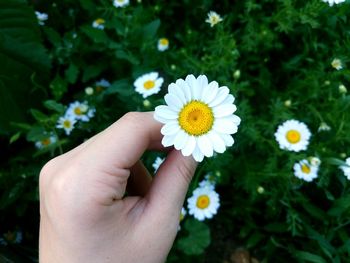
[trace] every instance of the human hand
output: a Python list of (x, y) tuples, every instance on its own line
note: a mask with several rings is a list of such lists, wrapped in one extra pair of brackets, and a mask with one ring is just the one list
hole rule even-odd
[[(67, 153), (57, 157), (46, 164), (40, 173), (40, 211), (41, 215), (39, 248), (40, 262), (44, 263), (97, 262), (120, 262), (125, 263), (138, 262), (147, 263), (164, 262), (176, 236), (180, 214), (188, 186), (196, 168), (196, 162), (190, 157), (185, 157), (178, 151), (172, 149), (152, 180), (146, 169), (139, 160), (146, 149), (161, 150), (161, 124), (154, 120), (152, 111), (147, 113), (128, 113), (108, 128)], [(130, 196), (124, 197), (127, 188)]]

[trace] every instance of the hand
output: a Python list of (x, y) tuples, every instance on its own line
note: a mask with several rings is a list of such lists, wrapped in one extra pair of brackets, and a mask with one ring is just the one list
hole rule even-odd
[[(171, 150), (153, 180), (139, 159), (147, 149), (156, 150), (162, 150), (160, 129), (162, 125), (153, 119), (153, 113), (134, 113), (127, 114), (108, 128), (72, 150), (55, 158), (46, 164), (40, 173), (40, 210), (41, 214), (39, 251), (41, 263), (97, 262), (146, 263), (164, 262), (176, 236), (180, 214), (188, 186), (196, 168), (196, 163), (192, 157), (183, 157), (179, 151)], [(128, 196), (124, 197), (127, 188)]]

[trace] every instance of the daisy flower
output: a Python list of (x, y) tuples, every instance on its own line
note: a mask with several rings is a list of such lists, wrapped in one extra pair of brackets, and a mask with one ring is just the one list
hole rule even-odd
[(157, 157), (153, 164), (152, 165), (153, 169), (154, 167), (154, 172), (158, 172), (157, 171), (162, 163), (164, 162), (165, 158), (163, 158)]
[(155, 94), (159, 92), (163, 83), (163, 78), (159, 77), (157, 72), (152, 72), (143, 75), (137, 78), (134, 83), (135, 89), (135, 91), (139, 93), (145, 98), (153, 94)]
[(339, 167), (342, 171), (343, 169), (344, 175), (348, 178), (346, 179), (350, 180), (350, 157), (348, 157), (345, 161), (347, 165), (348, 166), (343, 165)]
[(86, 101), (81, 103), (78, 101), (74, 101), (76, 102), (71, 103), (68, 108), (66, 112), (66, 115), (71, 116), (75, 119), (78, 120), (80, 120), (84, 122), (88, 122), (94, 115), (95, 111), (95, 109), (89, 107)]
[(213, 190), (215, 189), (216, 182), (215, 181), (215, 177), (210, 174), (206, 174), (204, 178), (200, 183), (199, 181), (199, 187), (208, 187)]
[(92, 27), (98, 29), (103, 30), (104, 28), (105, 20), (101, 18), (97, 18), (99, 19), (94, 20), (92, 24)]
[(330, 131), (331, 129), (331, 128), (327, 123), (323, 122), (322, 121), (318, 129), (318, 132), (325, 131)]
[(129, 5), (129, 0), (114, 0), (113, 3), (114, 6), (118, 8), (120, 7), (124, 7), (128, 5)]
[(36, 142), (35, 145), (38, 149), (41, 149), (46, 147), (57, 142), (57, 137), (54, 135), (48, 135), (47, 137), (41, 140)]
[(333, 4), (339, 4), (345, 2), (345, 0), (321, 0), (326, 3), (327, 3), (331, 6), (333, 6)]
[(276, 139), (279, 144), (280, 149), (298, 152), (302, 150), (306, 150), (308, 145), (311, 134), (307, 126), (303, 123), (299, 121), (295, 120), (288, 120), (279, 126), (275, 134)]
[(208, 187), (200, 187), (195, 189), (192, 196), (187, 200), (188, 204), (188, 210), (189, 214), (194, 216), (197, 220), (202, 221), (206, 218), (210, 219), (211, 218), (216, 214), (218, 209), (220, 205), (219, 195), (212, 189)]
[(97, 93), (98, 92), (99, 92), (111, 86), (111, 83), (105, 79), (102, 79), (100, 80), (95, 83)]
[(204, 21), (208, 23), (209, 23), (211, 27), (213, 27), (220, 22), (223, 21), (223, 20), (219, 14), (214, 11), (210, 11), (207, 15), (208, 15), (208, 18)]
[(35, 11), (35, 12), (39, 25), (44, 25), (46, 20), (48, 19), (48, 15), (45, 13), (41, 13), (37, 11)]
[(160, 38), (158, 41), (157, 47), (159, 51), (164, 51), (168, 49), (169, 47), (169, 40), (166, 38)]
[(161, 143), (166, 147), (174, 145), (175, 149), (180, 150), (184, 156), (188, 156), (192, 155), (197, 162), (201, 162), (205, 156), (209, 157), (213, 156), (214, 152), (221, 153), (225, 151), (227, 146), (232, 146), (234, 141), (231, 135), (237, 132), (241, 119), (232, 113), (236, 112), (236, 107), (233, 103), (235, 98), (229, 93), (229, 89), (226, 86), (220, 87), (216, 81), (208, 82), (206, 75), (200, 75), (197, 79), (192, 75), (188, 75), (185, 80), (179, 78), (175, 83), (171, 83), (168, 88), (168, 93), (164, 97), (167, 105), (162, 105), (155, 108), (154, 118), (160, 122), (166, 124), (162, 127), (161, 132), (164, 136)]
[(294, 174), (297, 178), (310, 182), (318, 176), (318, 171), (319, 165), (312, 165), (308, 160), (304, 159), (299, 162), (294, 164), (293, 168), (294, 170)]
[(70, 135), (71, 132), (74, 128), (75, 122), (76, 124), (76, 118), (75, 120), (74, 116), (69, 116), (65, 115), (65, 116), (59, 118), (58, 122), (55, 128), (64, 129), (66, 135)]
[(4, 233), (2, 238), (0, 238), (0, 244), (4, 245), (5, 246), (9, 244), (17, 244), (21, 243), (23, 236), (21, 231), (9, 231), (6, 233)]
[(313, 166), (319, 166), (321, 164), (321, 160), (317, 157), (310, 157), (309, 159), (309, 163)]
[(339, 70), (343, 68), (343, 66), (341, 60), (337, 58), (335, 58), (331, 63), (331, 65), (334, 69)]

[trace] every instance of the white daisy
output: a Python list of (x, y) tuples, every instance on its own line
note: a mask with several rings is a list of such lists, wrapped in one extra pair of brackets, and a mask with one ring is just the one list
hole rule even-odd
[(166, 38), (160, 38), (158, 41), (157, 47), (159, 51), (164, 51), (168, 49), (169, 47), (169, 40)]
[(307, 126), (303, 123), (299, 121), (295, 120), (288, 120), (279, 126), (275, 134), (275, 137), (278, 142), (281, 149), (286, 150), (298, 152), (302, 150), (306, 150), (308, 145), (311, 134)]
[(48, 15), (45, 13), (43, 13), (36, 11), (35, 12), (39, 25), (44, 25), (46, 20), (48, 19)]
[(321, 0), (326, 3), (327, 3), (331, 6), (333, 6), (333, 4), (339, 4), (345, 2), (345, 0)]
[(201, 162), (205, 156), (209, 157), (213, 156), (214, 152), (223, 153), (227, 146), (232, 146), (234, 141), (231, 135), (237, 132), (241, 119), (232, 113), (236, 112), (236, 107), (233, 103), (235, 98), (229, 93), (229, 89), (226, 86), (220, 87), (216, 81), (213, 81), (208, 84), (207, 76), (201, 75), (196, 79), (193, 75), (188, 75), (185, 80), (179, 78), (175, 83), (171, 83), (168, 88), (168, 94), (165, 95), (165, 101), (167, 105), (163, 105), (156, 107), (154, 117), (158, 121), (165, 124), (160, 131), (164, 136), (161, 143), (166, 147), (174, 145), (175, 149), (180, 150), (184, 156), (188, 156), (192, 155), (197, 162)]
[(199, 187), (208, 187), (213, 190), (215, 189), (216, 182), (215, 181), (215, 177), (210, 174), (206, 174), (204, 178), (200, 183), (199, 181)]
[(114, 0), (113, 3), (114, 6), (118, 8), (120, 7), (124, 7), (128, 5), (129, 5), (129, 0)]
[(310, 182), (314, 179), (317, 178), (318, 174), (319, 165), (312, 165), (308, 160), (304, 159), (299, 162), (294, 164), (293, 168), (294, 170), (294, 174), (297, 178)]
[(331, 65), (334, 69), (339, 70), (343, 68), (343, 66), (341, 60), (337, 58), (335, 58), (331, 63)]
[(309, 163), (313, 166), (320, 166), (321, 162), (321, 160), (317, 157), (311, 157), (307, 160), (309, 160)]
[(345, 161), (347, 165), (347, 166), (344, 165), (340, 166), (340, 169), (343, 170), (344, 174), (347, 178), (349, 181), (350, 179), (350, 157), (348, 157)]
[(56, 128), (63, 129), (65, 130), (66, 135), (70, 135), (71, 132), (74, 128), (75, 122), (76, 124), (76, 118), (75, 120), (74, 116), (69, 116), (65, 115), (65, 116), (59, 118), (58, 122), (56, 126)]
[(141, 94), (142, 94), (143, 98), (145, 98), (153, 94), (155, 94), (159, 92), (163, 83), (163, 78), (159, 77), (157, 72), (152, 72), (143, 75), (137, 78), (134, 83), (135, 89), (135, 91)]
[(47, 137), (39, 141), (35, 142), (35, 146), (39, 149), (45, 148), (46, 147), (57, 142), (57, 137), (54, 135), (48, 135)]
[(331, 129), (331, 128), (327, 123), (323, 122), (322, 121), (318, 129), (318, 132), (325, 131), (330, 131)]
[(94, 115), (95, 111), (95, 109), (89, 107), (86, 101), (81, 103), (78, 101), (74, 101), (76, 102), (71, 103), (68, 108), (66, 112), (66, 115), (69, 116), (73, 116), (76, 120), (80, 120), (84, 122), (88, 122)]
[(104, 28), (105, 20), (101, 18), (97, 18), (99, 19), (94, 20), (92, 24), (92, 27), (98, 29), (103, 30)]
[(207, 15), (208, 15), (208, 18), (204, 21), (208, 23), (209, 23), (211, 27), (213, 27), (220, 22), (223, 21), (223, 20), (219, 14), (214, 11), (210, 11)]
[(206, 218), (210, 219), (211, 218), (216, 214), (218, 209), (220, 205), (219, 195), (212, 189), (208, 187), (200, 187), (195, 189), (192, 196), (187, 200), (188, 204), (188, 210), (189, 214), (194, 216), (197, 220), (202, 221)]
[(162, 163), (164, 162), (165, 158), (163, 158), (157, 157), (153, 164), (152, 165), (153, 169), (154, 167), (154, 172), (158, 172), (157, 171)]

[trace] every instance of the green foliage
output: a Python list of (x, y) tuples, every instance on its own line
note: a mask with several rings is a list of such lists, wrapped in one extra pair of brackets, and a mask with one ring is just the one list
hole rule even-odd
[[(339, 90), (339, 85), (350, 86), (349, 55), (350, 44), (349, 27), (349, 1), (331, 7), (320, 0), (301, 1), (297, 0), (198, 1), (133, 1), (124, 8), (113, 8), (111, 1), (69, 0), (55, 2), (35, 1), (0, 1), (0, 239), (5, 232), (20, 229), (23, 233), (23, 243), (0, 246), (0, 261), (4, 258), (10, 262), (35, 262), (37, 254), (38, 223), (38, 175), (42, 166), (51, 158), (71, 149), (105, 128), (128, 111), (150, 111), (162, 103), (168, 84), (189, 74), (205, 74), (208, 78), (228, 87), (236, 98), (237, 115), (243, 120), (235, 137), (235, 144), (223, 154), (204, 161), (198, 169), (188, 192), (188, 197), (207, 173), (213, 174), (217, 183), (216, 190), (220, 196), (220, 208), (214, 219), (200, 222), (186, 214), (168, 262), (225, 262), (236, 248), (244, 247), (261, 262), (347, 262), (350, 255), (350, 193), (349, 182), (339, 167), (350, 154), (350, 95)], [(308, 150), (299, 152), (281, 151), (274, 137), (278, 125), (289, 119), (295, 119), (306, 123), (312, 134)], [(64, 115), (70, 103), (75, 101), (87, 102), (90, 108), (96, 109), (95, 116), (87, 122), (78, 121), (70, 135), (56, 127), (60, 118)], [(165, 80), (160, 92), (145, 99), (135, 91), (133, 84), (138, 76), (156, 70)], [(316, 156), (322, 160), (317, 179), (309, 183), (298, 179), (293, 175), (293, 164), (311, 156)], [(223, 21), (212, 27), (204, 21), (211, 9), (222, 15)], [(162, 37), (169, 38), (170, 48), (163, 52), (157, 51), (157, 40)], [(48, 13), (48, 19), (43, 26), (39, 26), (33, 10)], [(142, 159), (150, 171), (157, 153), (147, 153)], [(105, 22), (103, 31), (91, 26), (96, 18), (103, 18)], [(336, 57), (341, 60), (343, 68), (337, 71), (331, 64)], [(322, 122), (330, 126), (331, 131), (318, 131)], [(112, 84), (107, 87), (97, 83), (102, 79), (106, 79)], [(56, 142), (45, 144), (50, 137), (58, 138)], [(39, 141), (44, 147), (34, 147)]]

